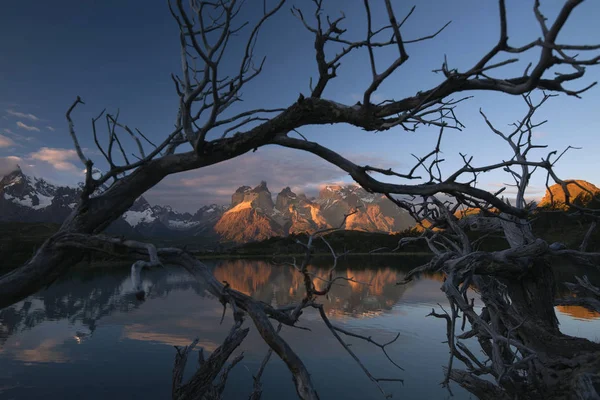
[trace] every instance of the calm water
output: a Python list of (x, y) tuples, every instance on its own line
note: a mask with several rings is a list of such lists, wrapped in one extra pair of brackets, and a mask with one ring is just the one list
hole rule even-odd
[[(0, 312), (0, 399), (54, 398), (59, 399), (166, 399), (170, 397), (171, 373), (175, 351), (173, 346), (186, 346), (197, 336), (206, 353), (214, 350), (222, 341), (231, 325), (230, 313), (220, 326), (221, 305), (184, 271), (158, 269), (144, 273), (144, 286), (150, 291), (145, 302), (139, 302), (131, 293), (132, 286), (127, 268), (96, 269), (74, 272), (69, 278), (28, 299)], [(376, 377), (403, 378), (405, 383), (383, 383), (384, 388), (396, 398), (411, 399), (444, 399), (450, 396), (439, 385), (448, 356), (444, 322), (425, 315), (446, 302), (440, 287), (441, 277), (424, 277), (405, 286), (394, 285), (416, 262), (403, 258), (345, 262), (338, 267), (339, 273), (370, 285), (344, 283), (334, 287), (329, 299), (322, 299), (328, 314), (334, 323), (358, 333), (372, 335), (375, 340), (386, 342), (401, 333), (399, 340), (388, 347), (391, 357), (406, 370), (401, 372), (388, 362), (378, 349), (356, 340), (348, 340)], [(301, 321), (311, 332), (284, 327), (282, 335), (304, 360), (322, 399), (383, 399), (382, 395), (326, 329), (316, 313), (307, 310)], [(211, 263), (217, 278), (227, 281), (235, 288), (273, 305), (283, 305), (303, 296), (300, 274), (286, 267), (272, 266), (264, 261), (236, 261)], [(247, 398), (252, 386), (252, 374), (256, 372), (268, 348), (253, 329), (240, 348), (246, 357), (232, 372), (224, 395), (229, 399)], [(599, 340), (600, 316), (576, 307), (558, 309), (563, 332)], [(274, 355), (263, 374), (264, 399), (294, 398), (294, 390), (290, 375), (282, 362)], [(454, 399), (469, 399), (468, 393), (453, 385)], [(188, 374), (195, 368), (194, 357), (190, 357)], [(324, 276), (324, 265), (313, 269)]]

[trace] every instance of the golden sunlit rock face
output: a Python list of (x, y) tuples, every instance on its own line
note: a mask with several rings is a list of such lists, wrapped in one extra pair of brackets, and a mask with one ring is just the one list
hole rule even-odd
[(233, 212), (229, 212), (223, 215), (214, 228), (215, 232), (220, 235), (222, 241), (230, 241), (238, 243), (242, 243), (250, 241), (261, 241), (276, 236), (284, 236), (286, 233), (283, 228), (272, 219), (253, 208), (243, 208)]
[(568, 305), (570, 306), (556, 306), (556, 309), (560, 312), (575, 318), (589, 320), (596, 319), (600, 318), (600, 313), (593, 311), (581, 306), (574, 306)]
[[(567, 189), (569, 194), (570, 202), (577, 205), (588, 206), (592, 200), (593, 195), (598, 195), (600, 189), (594, 185), (584, 180), (567, 180)], [(539, 204), (540, 207), (547, 207), (557, 209), (562, 209), (566, 208), (565, 202), (566, 202), (564, 189), (558, 184), (554, 184), (547, 190), (545, 195)]]
[(365, 210), (349, 216), (346, 221), (346, 229), (364, 231), (375, 231), (389, 233), (395, 233), (395, 221), (393, 217), (384, 215), (379, 205), (367, 205)]
[(319, 206), (315, 204), (307, 201), (303, 203), (291, 204), (290, 203), (284, 215), (290, 220), (291, 224), (288, 230), (288, 234), (295, 234), (307, 232), (314, 232), (320, 229), (332, 228), (321, 214)]
[[(399, 232), (413, 225), (414, 221), (406, 212), (400, 209), (382, 195), (369, 193), (357, 186), (346, 186), (334, 185), (324, 186), (316, 199), (309, 199), (303, 194), (296, 194), (288, 186), (278, 194), (274, 204), (265, 181), (256, 187), (242, 186), (232, 195), (232, 208), (224, 213), (215, 226), (215, 231), (224, 242), (230, 241), (240, 243), (263, 240), (271, 237), (314, 232), (321, 229), (341, 226), (345, 229), (371, 232), (392, 233)], [(354, 212), (344, 223), (344, 216)]]

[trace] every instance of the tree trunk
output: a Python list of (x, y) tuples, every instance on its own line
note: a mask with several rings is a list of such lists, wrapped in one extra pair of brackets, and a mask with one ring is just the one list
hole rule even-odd
[[(482, 300), (486, 307), (486, 320), (502, 336), (519, 340), (524, 345), (536, 353), (528, 367), (518, 374), (510, 367), (517, 362), (510, 347), (506, 345), (501, 345), (501, 362), (507, 368), (498, 382), (503, 391), (502, 397), (497, 393), (490, 398), (547, 399), (600, 399), (600, 344), (581, 338), (568, 336), (561, 333), (554, 308), (556, 293), (556, 285), (553, 272), (548, 261), (542, 257), (518, 261), (528, 264), (526, 272), (520, 276), (505, 278), (478, 278), (474, 280), (480, 292)], [(529, 243), (532, 237), (530, 229), (520, 220), (518, 224), (502, 223), (507, 239), (513, 248)], [(485, 386), (490, 384), (471, 375), (467, 378), (463, 372), (459, 371), (450, 377), (474, 394), (491, 393)], [(484, 353), (493, 359), (493, 349), (489, 339), (479, 337)], [(508, 296), (509, 302), (501, 295), (503, 291)]]

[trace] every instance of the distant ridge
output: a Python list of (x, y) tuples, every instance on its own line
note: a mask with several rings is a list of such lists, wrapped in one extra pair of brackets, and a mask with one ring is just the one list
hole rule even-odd
[[(108, 232), (126, 235), (175, 239), (184, 237), (193, 241), (195, 237), (200, 247), (213, 246), (217, 243), (243, 243), (299, 233), (340, 226), (346, 214), (357, 212), (347, 218), (342, 228), (370, 232), (392, 233), (401, 231), (414, 225), (414, 221), (405, 211), (400, 209), (382, 195), (368, 193), (357, 185), (325, 185), (316, 198), (310, 199), (305, 194), (296, 194), (288, 187), (283, 188), (277, 195), (274, 202), (266, 181), (262, 181), (255, 187), (241, 186), (232, 194), (231, 205), (203, 205), (194, 213), (174, 211), (170, 206), (151, 205), (143, 196), (137, 199), (129, 210), (109, 227)], [(79, 204), (81, 189), (51, 184), (44, 180), (25, 175), (19, 167), (0, 179), (0, 221), (19, 222), (44, 222), (61, 223)]]
[[(592, 206), (592, 202), (594, 202), (594, 196), (598, 196), (600, 193), (600, 188), (591, 183), (584, 180), (572, 180), (565, 180), (569, 196), (570, 203), (585, 207)], [(547, 189), (544, 196), (538, 205), (540, 207), (564, 209), (566, 201), (564, 190), (560, 184), (554, 184)]]

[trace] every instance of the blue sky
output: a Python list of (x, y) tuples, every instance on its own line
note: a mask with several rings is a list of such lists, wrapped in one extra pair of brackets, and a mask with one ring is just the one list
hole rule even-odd
[[(130, 0), (81, 1), (59, 0), (51, 2), (6, 2), (0, 16), (0, 125), (0, 174), (17, 161), (26, 172), (55, 182), (72, 184), (82, 179), (82, 167), (73, 151), (64, 113), (78, 94), (87, 104), (76, 109), (74, 118), (82, 145), (102, 165), (92, 141), (90, 119), (105, 108), (113, 112), (120, 109), (121, 120), (157, 142), (172, 130), (177, 106), (177, 97), (169, 75), (180, 71), (177, 27), (169, 13), (166, 1), (141, 2)], [(451, 68), (468, 69), (498, 41), (497, 2), (468, 0), (451, 2), (421, 0), (402, 32), (406, 40), (432, 33), (451, 19), (451, 25), (436, 39), (406, 46), (411, 59), (378, 90), (376, 99), (399, 99), (433, 87), (442, 79), (431, 71), (440, 67), (446, 54)], [(148, 195), (150, 202), (167, 203), (179, 209), (194, 210), (207, 202), (227, 202), (231, 193), (241, 184), (254, 185), (266, 179), (273, 193), (290, 184), (295, 190), (314, 192), (320, 183), (350, 180), (344, 173), (311, 155), (270, 146), (232, 161), (168, 178)], [(302, 93), (307, 94), (310, 77), (316, 74), (312, 37), (288, 11), (293, 4), (304, 4), (305, 15), (312, 15), (312, 2), (291, 1), (268, 23), (259, 37), (257, 56), (268, 55), (263, 75), (244, 89), (244, 106), (287, 107)], [(550, 100), (540, 112), (537, 120), (550, 120), (536, 132), (539, 142), (561, 151), (568, 144), (584, 148), (567, 154), (557, 169), (561, 177), (585, 179), (600, 185), (597, 151), (600, 123), (595, 115), (600, 104), (600, 88), (594, 88), (579, 99), (562, 96)], [(379, 133), (366, 132), (344, 125), (305, 128), (301, 133), (359, 162), (406, 171), (412, 164), (411, 152), (421, 156), (431, 150), (438, 130), (424, 127), (413, 133), (396, 129)], [(467, 129), (447, 133), (442, 144), (448, 173), (459, 166), (459, 152), (471, 154), (479, 164), (496, 162), (510, 156), (510, 149), (487, 129), (478, 112), (480, 106), (497, 126), (502, 129), (525, 113), (524, 103), (518, 98), (500, 94), (475, 93), (475, 97), (459, 106), (457, 113)], [(355, 103), (369, 83), (370, 75), (366, 52), (359, 52), (347, 58), (323, 96), (345, 104)], [(600, 44), (600, 32), (594, 17), (600, 14), (600, 3), (590, 0), (578, 7), (559, 38), (561, 44)], [(533, 1), (507, 0), (509, 35), (512, 45), (519, 46), (541, 36), (532, 11)], [(329, 0), (326, 10), (335, 16), (342, 8), (347, 16), (344, 26), (352, 37), (360, 39), (366, 30), (362, 0), (335, 1)], [(495, 76), (517, 76), (538, 54), (537, 50), (522, 58), (521, 64), (496, 71)], [(509, 177), (498, 173), (480, 177), (481, 187), (494, 190)], [(585, 78), (570, 87), (580, 88), (600, 78), (600, 68), (589, 67)], [(542, 9), (551, 22), (563, 1), (549, 0), (542, 3)], [(254, 19), (263, 2), (246, 0), (244, 19)], [(372, 1), (375, 20), (383, 21), (385, 10), (382, 2)], [(542, 196), (544, 175), (533, 181), (531, 196)], [(396, 54), (382, 52), (377, 59), (381, 70)], [(233, 41), (228, 60), (235, 61), (243, 43)], [(404, 15), (412, 4), (395, 1), (397, 14)]]

